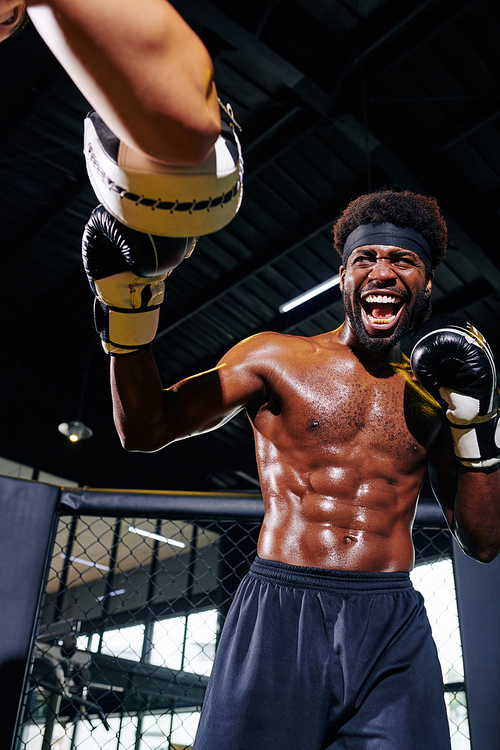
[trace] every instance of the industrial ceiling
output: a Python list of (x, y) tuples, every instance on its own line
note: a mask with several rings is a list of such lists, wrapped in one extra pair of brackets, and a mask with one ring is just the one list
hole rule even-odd
[[(436, 273), (433, 297), (434, 312), (452, 312), (470, 320), (487, 336), (500, 362), (500, 214), (500, 2), (487, 0), (175, 0), (174, 5), (204, 41), (213, 58), (219, 97), (230, 104), (240, 125), (245, 164), (245, 192), (241, 212), (227, 228), (200, 241), (193, 256), (170, 276), (154, 351), (165, 386), (210, 367), (236, 342), (263, 329), (310, 336), (339, 326), (344, 316), (337, 288), (286, 314), (279, 314), (279, 305), (337, 273), (340, 259), (332, 247), (331, 228), (340, 211), (358, 194), (384, 187), (406, 188), (437, 196), (449, 226), (449, 256)], [(0, 456), (94, 487), (199, 491), (259, 490), (251, 430), (244, 412), (219, 430), (151, 454), (126, 453), (120, 445), (112, 423), (107, 359), (93, 329), (93, 299), (81, 264), (80, 247), (82, 229), (96, 201), (87, 179), (82, 152), (83, 119), (89, 106), (31, 25), (18, 37), (0, 45), (0, 191), (0, 238), (3, 272)], [(58, 430), (58, 423), (79, 418), (94, 430), (92, 439), (72, 445)]]

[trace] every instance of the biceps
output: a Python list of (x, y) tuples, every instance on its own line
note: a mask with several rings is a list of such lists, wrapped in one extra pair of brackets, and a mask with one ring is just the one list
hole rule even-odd
[(165, 391), (166, 408), (169, 430), (173, 432), (171, 439), (174, 440), (212, 430), (223, 425), (243, 409), (248, 401), (253, 398), (262, 386), (260, 379), (251, 375), (231, 372), (222, 365), (211, 370), (181, 381)]

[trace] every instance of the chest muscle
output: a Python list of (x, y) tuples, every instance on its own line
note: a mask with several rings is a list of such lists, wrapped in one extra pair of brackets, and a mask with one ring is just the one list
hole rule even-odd
[(418, 452), (428, 447), (440, 424), (439, 410), (405, 374), (397, 372), (379, 378), (371, 376), (360, 368), (326, 366), (310, 368), (298, 368), (271, 384), (270, 399), (261, 406), (255, 417), (255, 428), (278, 446), (282, 439), (286, 444), (307, 445), (332, 449), (368, 442), (376, 451), (396, 455)]

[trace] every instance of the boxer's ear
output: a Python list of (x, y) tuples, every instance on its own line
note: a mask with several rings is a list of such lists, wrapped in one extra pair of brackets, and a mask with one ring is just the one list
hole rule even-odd
[(339, 286), (341, 293), (343, 290), (343, 284), (346, 270), (344, 266), (342, 264), (339, 269), (339, 274), (340, 278), (339, 282)]

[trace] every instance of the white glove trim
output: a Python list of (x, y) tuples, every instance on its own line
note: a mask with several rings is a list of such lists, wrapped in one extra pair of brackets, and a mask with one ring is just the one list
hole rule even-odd
[[(480, 400), (455, 391), (446, 387), (441, 387), (439, 390), (441, 396), (448, 405), (448, 409), (446, 412), (447, 419), (453, 424), (460, 425), (469, 425), (483, 421), (488, 421), (491, 417), (491, 413), (480, 418), (478, 415), (480, 408)], [(455, 412), (459, 413), (460, 417), (455, 416)]]
[(490, 468), (500, 464), (500, 422), (498, 409), (474, 424), (461, 426), (450, 424), (455, 455), (460, 463), (465, 466), (476, 469)]

